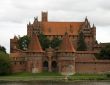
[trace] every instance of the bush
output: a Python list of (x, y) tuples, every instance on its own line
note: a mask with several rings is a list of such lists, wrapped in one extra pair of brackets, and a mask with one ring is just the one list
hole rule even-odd
[(106, 77), (110, 78), (110, 73), (105, 75), (108, 76)]
[(11, 66), (10, 62), (9, 55), (5, 53), (0, 51), (0, 75), (5, 75), (10, 73), (10, 64)]

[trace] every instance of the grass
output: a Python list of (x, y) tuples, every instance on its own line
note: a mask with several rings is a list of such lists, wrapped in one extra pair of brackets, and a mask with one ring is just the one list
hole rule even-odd
[(27, 80), (25, 81), (32, 80), (58, 80), (63, 78), (64, 77), (60, 74), (56, 72), (48, 72), (36, 73), (22, 72), (20, 73), (15, 73), (8, 75), (4, 76), (0, 76), (0, 80), (6, 80), (11, 81), (15, 80), (16, 82), (16, 80), (20, 81), (18, 80), (22, 81), (23, 79), (23, 81)]
[(72, 78), (70, 79), (75, 80), (105, 80), (110, 79), (104, 74), (77, 74), (70, 77)]
[(35, 76), (33, 77), (37, 76), (35, 77), (40, 76), (62, 76), (62, 75), (56, 72), (47, 72), (35, 73), (23, 72), (19, 73), (15, 73), (8, 76), (20, 76), (24, 77), (29, 76)]
[[(4, 76), (0, 76), (0, 81), (25, 81), (40, 80), (54, 80), (56, 81), (59, 80), (57, 81), (64, 80), (64, 76), (56, 72), (49, 72), (35, 73), (35, 74), (27, 72), (23, 72), (19, 73), (15, 73), (10, 75)], [(110, 77), (108, 75), (104, 74), (77, 74), (67, 77), (70, 78), (68, 79), (72, 81), (77, 80), (110, 80)]]

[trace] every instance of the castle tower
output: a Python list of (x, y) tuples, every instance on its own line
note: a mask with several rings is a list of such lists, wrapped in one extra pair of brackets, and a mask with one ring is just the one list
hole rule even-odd
[(94, 24), (93, 25), (91, 29), (92, 31), (93, 41), (93, 45), (97, 44), (96, 43), (96, 28)]
[(59, 63), (58, 61), (59, 67), (59, 72), (64, 75), (68, 74), (66, 73), (73, 74), (75, 73), (75, 52), (76, 52), (71, 41), (70, 40), (69, 36), (66, 32), (64, 36), (61, 44), (58, 52), (58, 59)]
[(17, 48), (18, 46), (18, 40), (17, 36), (13, 36), (15, 37), (12, 39), (10, 39), (10, 53), (13, 53), (17, 51), (15, 50), (19, 48)]
[(33, 33), (32, 36), (29, 46), (29, 51), (27, 53), (27, 70), (28, 72), (37, 73), (42, 71), (43, 70), (42, 65), (43, 51), (38, 38), (37, 34)]
[(48, 20), (48, 12), (42, 12), (42, 22), (47, 22)]

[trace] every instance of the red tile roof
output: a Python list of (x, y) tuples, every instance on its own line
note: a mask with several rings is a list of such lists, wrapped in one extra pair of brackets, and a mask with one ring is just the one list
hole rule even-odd
[(78, 34), (80, 27), (84, 22), (42, 22), (42, 27), (43, 25), (42, 29), (45, 35), (64, 35), (66, 31), (67, 33), (68, 31), (68, 35), (78, 35)]
[(66, 32), (61, 43), (59, 50), (59, 52), (75, 52), (75, 50), (71, 41), (70, 40), (69, 36)]
[(38, 36), (35, 34), (33, 34), (29, 45), (29, 53), (30, 51), (33, 52), (43, 52), (42, 48), (39, 41)]

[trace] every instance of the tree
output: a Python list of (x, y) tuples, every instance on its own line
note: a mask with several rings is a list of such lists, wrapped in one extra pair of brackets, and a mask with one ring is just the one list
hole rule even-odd
[(1, 51), (5, 53), (6, 53), (6, 48), (4, 46), (0, 46), (0, 51)]
[(79, 51), (86, 51), (87, 49), (86, 42), (85, 44), (84, 35), (82, 31), (81, 33), (80, 31), (78, 40), (77, 45), (78, 46), (77, 49)]
[(52, 48), (55, 48), (59, 46), (61, 42), (61, 41), (62, 40), (57, 37), (56, 37), (52, 39), (51, 43), (50, 43)]
[(27, 50), (28, 48), (28, 46), (30, 42), (30, 38), (26, 35), (22, 36), (24, 37), (20, 37), (18, 41), (19, 47), (21, 50)]
[(50, 42), (50, 40), (42, 33), (40, 33), (38, 37), (39, 37), (39, 40), (43, 49), (46, 50), (44, 49), (49, 48)]
[(101, 49), (100, 53), (99, 56), (100, 54), (99, 59), (110, 59), (110, 44), (107, 45)]
[(11, 67), (9, 56), (8, 54), (1, 51), (0, 52), (0, 75), (5, 75), (10, 73), (10, 65)]

